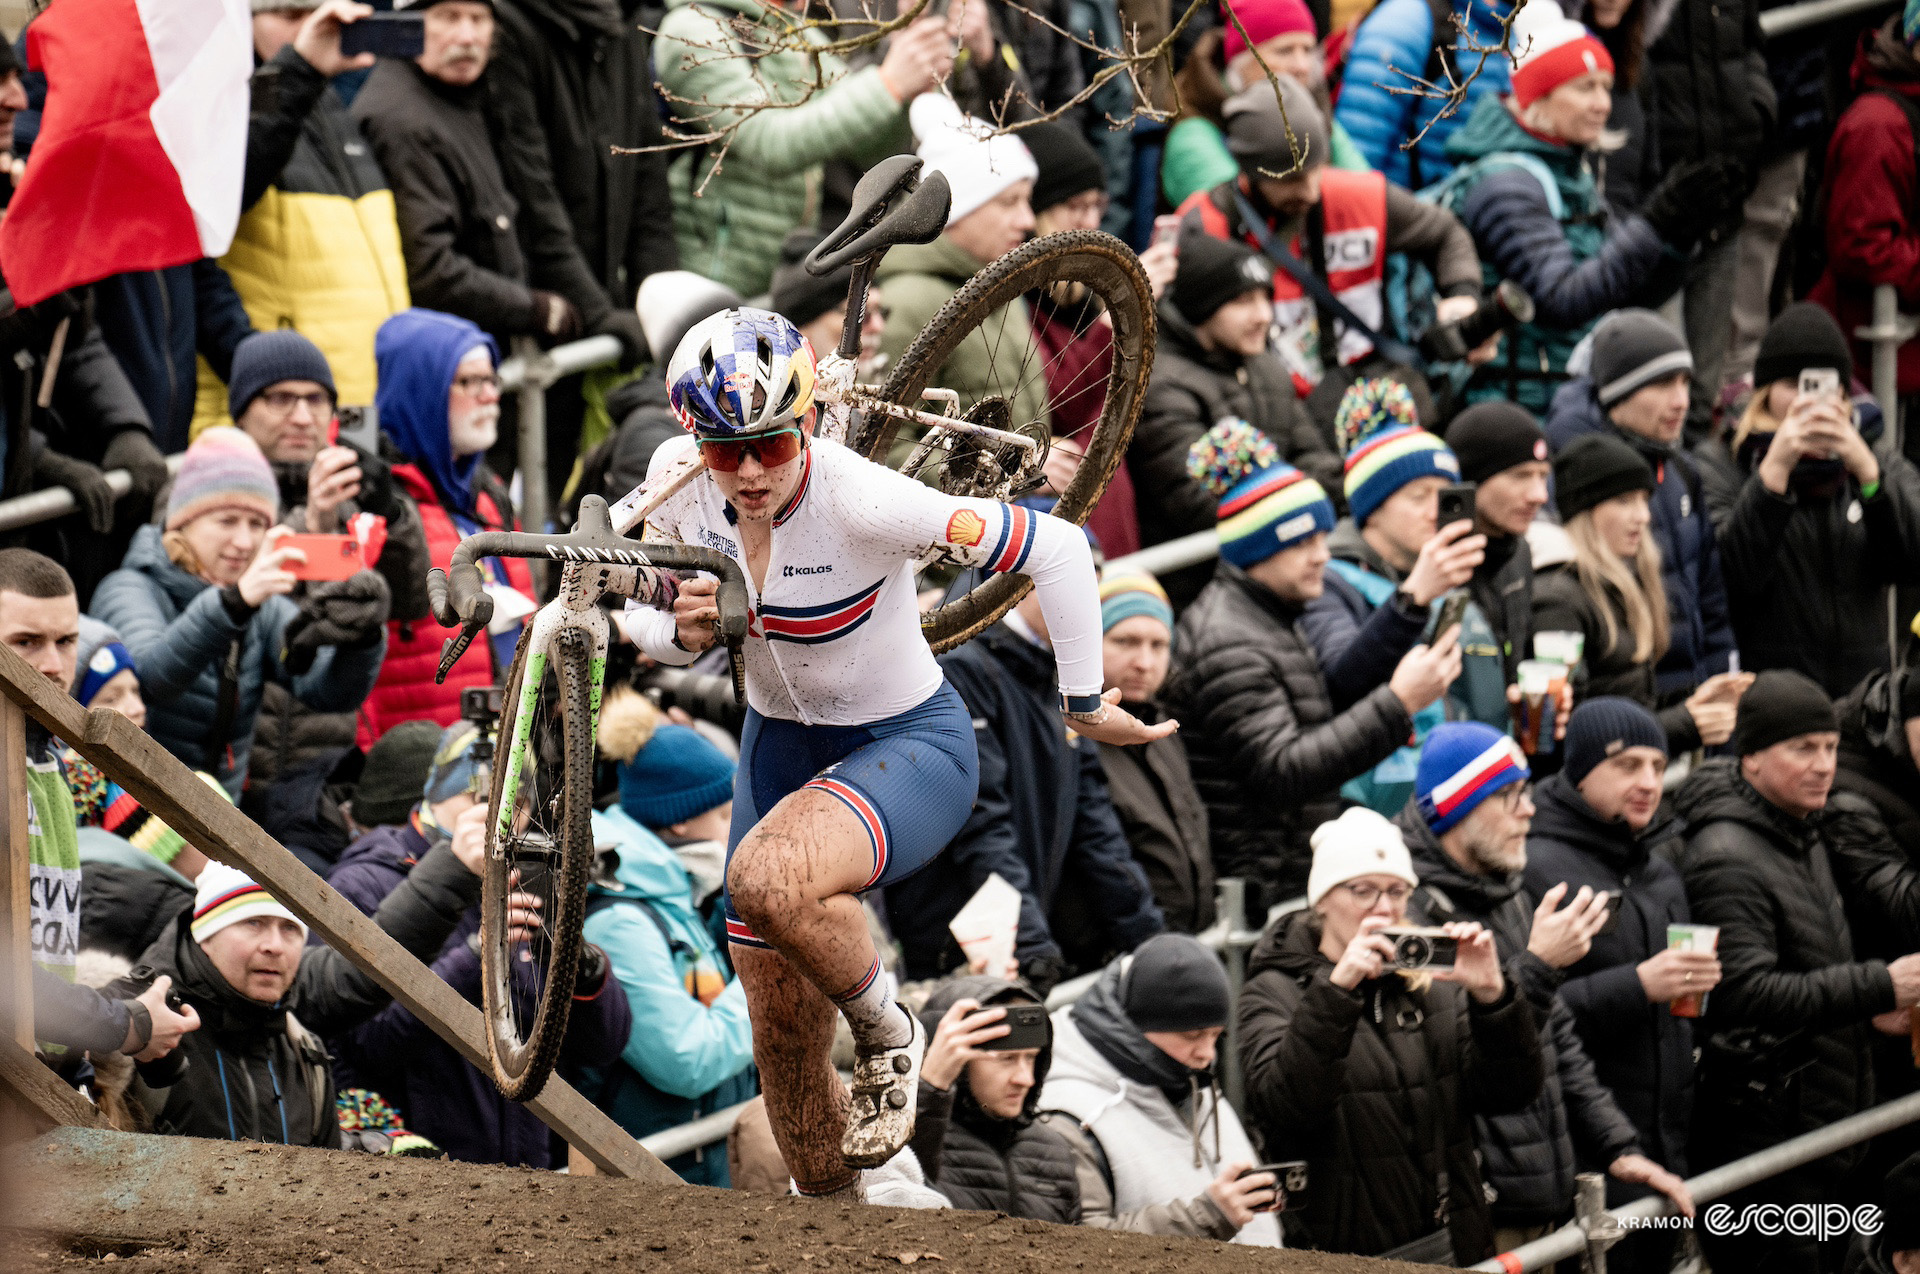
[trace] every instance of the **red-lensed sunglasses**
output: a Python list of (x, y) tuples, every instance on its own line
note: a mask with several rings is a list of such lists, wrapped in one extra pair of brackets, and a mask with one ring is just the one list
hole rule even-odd
[(731, 473), (737, 471), (749, 451), (755, 455), (763, 468), (772, 469), (788, 463), (801, 454), (805, 446), (805, 436), (797, 426), (739, 439), (721, 439), (699, 438), (698, 443), (700, 455), (707, 468), (717, 471)]

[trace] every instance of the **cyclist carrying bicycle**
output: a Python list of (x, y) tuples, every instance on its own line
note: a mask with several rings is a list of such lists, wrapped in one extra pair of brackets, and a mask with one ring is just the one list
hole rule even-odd
[[(815, 354), (791, 323), (765, 310), (728, 310), (695, 326), (673, 355), (667, 374), (671, 404), (692, 438), (664, 443), (652, 461), (655, 475), (697, 447), (707, 469), (648, 517), (646, 539), (712, 547), (737, 561), (747, 576), (751, 610), (744, 650), (748, 704), (728, 850), (726, 920), (734, 961), (746, 990), (772, 1129), (800, 1193), (862, 1197), (858, 1169), (884, 1164), (911, 1138), (925, 1031), (892, 997), (857, 896), (903, 879), (930, 863), (965, 823), (977, 791), (977, 760), (970, 714), (921, 637), (914, 571), (930, 553), (991, 572), (1019, 572), (1033, 579), (1057, 654), (1063, 711), (1073, 731), (1099, 742), (1125, 745), (1163, 737), (1175, 726), (1147, 727), (1102, 694), (1101, 634), (1095, 573), (1085, 535), (1070, 523), (995, 501), (948, 496), (813, 435)], [(682, 583), (672, 611), (629, 609), (627, 633), (651, 659), (683, 666), (715, 642), (717, 583), (704, 577)], [(851, 1103), (829, 1060), (836, 1009), (850, 1023), (857, 1056)]]

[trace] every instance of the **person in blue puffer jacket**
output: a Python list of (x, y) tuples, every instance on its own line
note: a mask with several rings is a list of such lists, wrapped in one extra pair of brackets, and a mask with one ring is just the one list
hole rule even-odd
[(244, 784), (264, 685), (270, 679), (287, 687), (298, 701), (319, 712), (354, 712), (372, 689), (385, 651), (389, 596), (383, 580), (367, 570), (353, 576), (358, 594), (325, 602), (312, 592), (301, 606), (287, 596), (297, 583), (288, 565), (302, 556), (298, 549), (278, 548), (278, 486), (255, 441), (236, 428), (209, 428), (188, 452), (172, 488), (163, 525), (139, 527), (121, 567), (101, 581), (89, 612), (118, 631), (142, 674), (148, 733), (182, 761), (214, 775), (237, 802)]

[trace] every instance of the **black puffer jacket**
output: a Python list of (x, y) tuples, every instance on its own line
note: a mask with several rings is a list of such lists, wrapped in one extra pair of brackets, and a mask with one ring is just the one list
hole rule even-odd
[(1834, 872), (1840, 883), (1857, 955), (1892, 959), (1920, 948), (1920, 807), (1920, 770), (1907, 750), (1902, 717), (1914, 711), (1915, 705), (1893, 703), (1897, 681), (1885, 673), (1874, 673), (1838, 705), (1841, 724), (1839, 768), (1829, 806), (1829, 829)]
[(1580, 580), (1572, 562), (1539, 571), (1534, 580), (1531, 622), (1534, 632), (1576, 631), (1584, 635), (1584, 654), (1574, 676), (1574, 702), (1579, 703), (1600, 696), (1622, 696), (1656, 713), (1666, 734), (1669, 752), (1676, 754), (1700, 746), (1698, 730), (1682, 703), (1659, 707), (1655, 661), (1634, 661), (1635, 643), (1621, 594), (1609, 584), (1604, 587), (1613, 625), (1613, 642), (1607, 642), (1606, 619)]
[[(1216, 917), (1215, 876), (1206, 807), (1194, 785), (1184, 741), (1176, 735), (1142, 745), (1124, 747), (1102, 744), (1101, 755), (1114, 807), (1135, 859), (1145, 872), (1170, 932), (1198, 933), (1212, 925)], [(1167, 716), (1157, 703), (1127, 703), (1128, 710), (1141, 720), (1156, 724)]]
[[(912, 1149), (930, 1184), (959, 1209), (989, 1211), (1069, 1225), (1080, 1223), (1080, 1196), (1071, 1149), (1061, 1135), (1036, 1120), (1039, 1098), (1053, 1058), (1050, 1039), (1034, 1061), (1034, 1084), (1018, 1117), (1007, 1120), (988, 1114), (973, 1097), (965, 1070), (949, 1090), (941, 1091), (921, 1081)], [(920, 1014), (930, 1038), (953, 1003), (967, 997), (986, 1007), (1009, 1004), (1039, 1004), (1039, 999), (1023, 987), (997, 978), (969, 976), (943, 983), (928, 999)]]
[[(1675, 805), (1685, 822), (1687, 843), (1681, 863), (1696, 922), (1720, 926), (1718, 947), (1724, 978), (1708, 998), (1705, 1047), (1693, 1139), (1696, 1169), (1720, 1164), (1857, 1113), (1874, 1102), (1870, 1017), (1895, 1008), (1893, 984), (1884, 962), (1856, 960), (1838, 886), (1831, 868), (1823, 815), (1807, 821), (1791, 819), (1766, 802), (1740, 775), (1734, 759), (1710, 761), (1680, 790)], [(1756, 1045), (1764, 1057), (1751, 1068), (1718, 1065), (1723, 1049), (1741, 1030), (1765, 1033)], [(1859, 1157), (1857, 1146), (1816, 1164), (1839, 1173)], [(1754, 1080), (1773, 1088), (1766, 1096), (1754, 1096)]]
[(1476, 570), (1468, 586), (1471, 597), (1488, 620), (1499, 643), (1509, 685), (1517, 679), (1517, 664), (1531, 656), (1532, 610), (1534, 575), (1530, 546), (1522, 536), (1489, 536), (1483, 564)]
[(1680, 873), (1656, 847), (1677, 847), (1678, 822), (1661, 816), (1637, 837), (1621, 822), (1604, 822), (1560, 774), (1537, 785), (1525, 878), (1528, 895), (1536, 901), (1556, 884), (1567, 883), (1569, 897), (1583, 887), (1620, 893), (1619, 917), (1612, 931), (1596, 935), (1587, 955), (1566, 970), (1558, 997), (1568, 1008), (1598, 1077), (1636, 1128), (1642, 1152), (1684, 1177), (1694, 1089), (1694, 1033), (1691, 1019), (1673, 1017), (1666, 1004), (1649, 1003), (1636, 967), (1667, 946), (1667, 925), (1693, 922)]
[(1175, 647), (1176, 666), (1162, 697), (1182, 725), (1197, 789), (1209, 808), (1216, 871), (1249, 879), (1249, 915), (1264, 918), (1266, 907), (1303, 891), (1311, 858), (1311, 831), (1340, 812), (1339, 786), (1392, 754), (1410, 736), (1411, 716), (1387, 684), (1380, 684), (1336, 716), (1317, 658), (1300, 622), (1304, 608), (1288, 603), (1232, 565), (1222, 561), (1215, 578), (1180, 619)]
[[(1187, 454), (1193, 442), (1222, 418), (1242, 417), (1272, 439), (1285, 460), (1316, 478), (1337, 501), (1342, 490), (1342, 465), (1312, 423), (1279, 356), (1271, 351), (1250, 360), (1226, 351), (1203, 349), (1191, 325), (1168, 303), (1158, 308), (1158, 342), (1142, 415), (1127, 450), (1127, 466), (1134, 483), (1142, 545), (1153, 545), (1216, 526), (1218, 500), (1187, 473)], [(1177, 608), (1184, 607), (1208, 580), (1206, 567), (1169, 573), (1161, 578)]]
[(1651, 99), (1660, 155), (1664, 164), (1730, 155), (1753, 159), (1775, 126), (1775, 94), (1761, 50), (1764, 42), (1757, 22), (1761, 5), (1754, 0), (1680, 0), (1663, 33), (1648, 50), (1645, 89)]
[(1436, 982), (1420, 993), (1394, 974), (1346, 992), (1329, 980), (1335, 965), (1318, 950), (1318, 924), (1309, 912), (1283, 916), (1253, 950), (1238, 1012), (1249, 1119), (1269, 1161), (1307, 1160), (1315, 1204), (1300, 1214), (1311, 1247), (1374, 1256), (1434, 1231), (1437, 1187), (1444, 1173), (1456, 1259), (1473, 1262), (1493, 1253), (1492, 1226), (1482, 1186), (1471, 1115), (1522, 1109), (1540, 1092), (1543, 1072), (1538, 1030), (1528, 1001), (1510, 983), (1498, 1003), (1482, 1006), (1453, 983)]
[(1506, 977), (1526, 998), (1538, 1024), (1544, 1081), (1539, 1093), (1526, 1108), (1502, 1114), (1476, 1115), (1475, 1126), (1487, 1182), (1493, 1188), (1492, 1215), (1499, 1226), (1531, 1227), (1563, 1220), (1572, 1209), (1576, 1168), (1602, 1171), (1620, 1155), (1639, 1151), (1636, 1131), (1598, 1079), (1567, 1008), (1555, 996), (1563, 975), (1527, 950), (1535, 905), (1524, 890), (1521, 873), (1500, 877), (1468, 873), (1446, 854), (1412, 803), (1396, 817), (1421, 882), (1408, 909), (1408, 923), (1478, 922), (1493, 931)]

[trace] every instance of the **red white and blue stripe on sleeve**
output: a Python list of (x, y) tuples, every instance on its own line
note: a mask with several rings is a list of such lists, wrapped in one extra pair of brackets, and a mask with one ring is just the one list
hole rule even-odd
[(984, 515), (971, 506), (955, 511), (948, 519), (945, 530), (946, 543), (956, 547), (985, 550), (980, 564), (990, 573), (1016, 573), (1025, 566), (1034, 546), (1039, 515), (1019, 505), (995, 504)]

